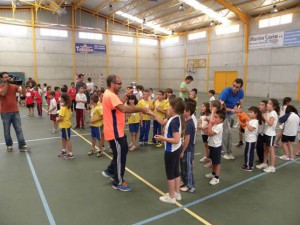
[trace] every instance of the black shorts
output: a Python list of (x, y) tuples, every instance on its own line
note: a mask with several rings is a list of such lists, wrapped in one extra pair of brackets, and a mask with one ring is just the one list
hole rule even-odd
[(180, 148), (173, 152), (165, 152), (164, 158), (165, 164), (165, 169), (167, 177), (168, 180), (172, 180), (180, 176), (179, 169), (180, 156), (181, 148)]
[(265, 134), (264, 135), (264, 142), (266, 145), (266, 146), (270, 147), (274, 146), (274, 144), (276, 136), (269, 136)]
[(34, 103), (30, 104), (26, 104), (26, 107), (29, 108), (34, 108)]
[(240, 126), (239, 130), (241, 133), (245, 133), (245, 129)]
[(211, 160), (213, 165), (217, 165), (221, 163), (221, 158), (222, 146), (216, 147), (209, 146), (210, 154), (209, 152), (209, 157)]
[(27, 97), (22, 97), (21, 95), (20, 100), (25, 100), (26, 98)]
[(295, 142), (296, 136), (290, 136), (282, 135), (281, 141), (284, 142)]
[(207, 143), (208, 141), (208, 135), (202, 134), (202, 139), (204, 143)]

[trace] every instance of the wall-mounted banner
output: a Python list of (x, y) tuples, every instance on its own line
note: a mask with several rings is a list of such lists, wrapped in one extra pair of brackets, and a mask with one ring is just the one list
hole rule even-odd
[(76, 53), (91, 54), (105, 53), (106, 51), (106, 45), (93, 44), (79, 43), (75, 43), (75, 47)]
[(300, 29), (297, 30), (285, 31), (274, 33), (265, 34), (250, 36), (249, 39), (249, 49), (273, 48), (284, 47), (295, 46), (300, 45)]

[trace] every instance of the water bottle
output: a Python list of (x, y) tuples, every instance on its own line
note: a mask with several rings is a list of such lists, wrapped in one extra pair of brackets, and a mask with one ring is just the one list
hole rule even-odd
[(135, 96), (138, 92), (136, 86), (136, 82), (132, 82), (131, 84), (133, 88), (133, 93)]

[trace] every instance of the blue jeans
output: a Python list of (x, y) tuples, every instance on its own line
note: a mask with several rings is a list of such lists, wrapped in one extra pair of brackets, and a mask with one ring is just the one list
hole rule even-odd
[(4, 131), (4, 135), (5, 141), (7, 146), (12, 146), (13, 144), (13, 142), (10, 134), (10, 130), (11, 124), (13, 125), (18, 141), (19, 148), (25, 145), (26, 145), (23, 134), (21, 126), (21, 120), (19, 112), (9, 112), (7, 113), (1, 113), (1, 118), (3, 123)]

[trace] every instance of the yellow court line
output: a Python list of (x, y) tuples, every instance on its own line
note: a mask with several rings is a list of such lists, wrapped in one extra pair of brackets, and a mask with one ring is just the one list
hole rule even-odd
[[(153, 185), (137, 174), (131, 170), (127, 167), (125, 167), (126, 171), (127, 171), (141, 181), (151, 188), (157, 192), (162, 195), (166, 194)], [(201, 222), (206, 225), (211, 225), (211, 223), (210, 223), (192, 211), (187, 208), (183, 208), (184, 212), (185, 211), (192, 216)], [(92, 143), (87, 139), (77, 132), (75, 130), (71, 129), (72, 131), (73, 132), (85, 141), (91, 145)], [(107, 158), (112, 159), (112, 157), (106, 153), (104, 151), (103, 153)], [(176, 204), (178, 207), (182, 207), (182, 204), (176, 202)], [(97, 147), (96, 147), (97, 149), (99, 148)]]

